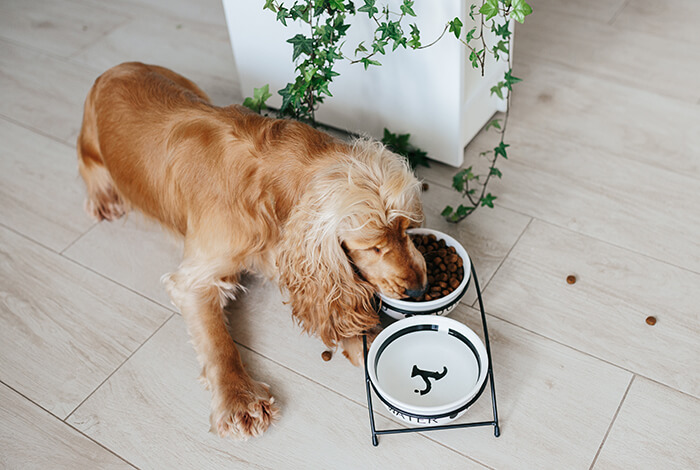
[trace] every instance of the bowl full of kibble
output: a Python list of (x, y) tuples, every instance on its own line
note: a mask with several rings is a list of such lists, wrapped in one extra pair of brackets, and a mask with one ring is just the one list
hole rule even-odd
[(470, 259), (465, 249), (457, 240), (446, 234), (435, 230), (424, 228), (409, 229), (408, 233), (417, 249), (425, 258), (427, 270), (429, 287), (425, 294), (417, 299), (392, 299), (380, 294), (381, 306), (381, 311), (393, 318), (400, 319), (408, 316), (433, 314), (438, 315), (446, 315), (453, 310), (466, 292), (469, 284), (471, 269)]

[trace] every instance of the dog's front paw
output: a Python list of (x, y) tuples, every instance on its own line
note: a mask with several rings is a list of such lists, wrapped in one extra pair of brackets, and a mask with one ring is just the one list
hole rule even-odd
[(246, 440), (251, 437), (258, 437), (279, 417), (279, 409), (275, 404), (275, 399), (270, 395), (269, 387), (265, 384), (251, 380), (247, 387), (232, 387), (227, 390), (217, 390), (214, 395), (212, 405), (212, 411), (210, 419), (212, 431), (216, 431), (220, 437), (229, 437), (239, 440)]
[[(359, 366), (363, 364), (364, 358), (363, 337), (359, 335), (353, 337), (343, 338), (341, 341), (341, 345), (343, 349), (343, 355), (355, 366)], [(367, 344), (368, 350), (374, 340), (381, 330), (378, 328), (374, 328), (365, 333)]]

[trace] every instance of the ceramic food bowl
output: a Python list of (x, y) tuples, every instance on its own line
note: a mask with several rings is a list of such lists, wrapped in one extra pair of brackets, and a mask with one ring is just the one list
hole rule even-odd
[(470, 259), (465, 249), (458, 241), (446, 234), (435, 230), (423, 228), (417, 228), (406, 231), (410, 234), (425, 235), (434, 234), (438, 240), (445, 240), (446, 245), (454, 247), (463, 262), (464, 275), (462, 280), (458, 287), (447, 295), (440, 298), (428, 301), (415, 301), (391, 299), (382, 294), (378, 294), (381, 301), (381, 311), (393, 318), (400, 319), (410, 316), (417, 315), (426, 315), (430, 314), (441, 315), (446, 315), (454, 309), (468, 289), (469, 282), (471, 277), (471, 266)]
[(370, 347), (365, 365), (372, 385), (378, 397), (392, 414), (403, 421), (424, 426), (446, 424), (460, 417), (484, 390), (489, 365), (487, 353), (483, 343), (475, 332), (458, 321), (443, 317), (429, 315), (411, 317), (395, 322), (380, 333)]

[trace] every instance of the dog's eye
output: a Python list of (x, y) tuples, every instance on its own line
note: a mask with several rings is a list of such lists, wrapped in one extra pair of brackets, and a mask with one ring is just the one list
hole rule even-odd
[(380, 248), (375, 246), (374, 248), (373, 246), (373, 251), (376, 253), (380, 253), (381, 251), (381, 249)]

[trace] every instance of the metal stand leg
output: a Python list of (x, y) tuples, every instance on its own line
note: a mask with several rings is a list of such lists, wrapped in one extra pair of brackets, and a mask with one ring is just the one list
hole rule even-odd
[(493, 364), (491, 353), (486, 320), (481, 291), (479, 286), (475, 269), (473, 263), (471, 265), (471, 271), (478, 298), (484, 335), (484, 342), (486, 349), (489, 362), (488, 375), (488, 380), (490, 384), (493, 410), (493, 421), (476, 422), (446, 425), (425, 427), (404, 428), (384, 430), (377, 430), (375, 426), (372, 397), (371, 383), (369, 377), (367, 359), (368, 355), (367, 338), (363, 334), (364, 368), (368, 408), (370, 420), (370, 426), (372, 434), (372, 442), (373, 446), (378, 446), (378, 436), (384, 434), (396, 434), (414, 432), (422, 432), (451, 429), (472, 427), (493, 426), (495, 438), (500, 436), (500, 430), (497, 411), (495, 387), (492, 364)]
[(374, 447), (378, 446), (378, 440), (375, 427), (373, 411), (371, 393), (370, 381), (368, 373), (367, 364), (367, 356), (368, 352), (367, 343), (367, 339), (366, 335), (363, 335), (364, 366), (366, 389), (371, 430), (372, 432), (372, 442)]
[(471, 265), (471, 270), (474, 281), (475, 289), (477, 293), (478, 300), (481, 316), (486, 350), (489, 361), (489, 365), (488, 374), (491, 387), (491, 395), (493, 407), (494, 425), (494, 433), (495, 437), (500, 437), (500, 430), (498, 420), (497, 408), (495, 390), (495, 386), (492, 366), (493, 362), (491, 353), (484, 307), (480, 289), (475, 269), (473, 263)]

